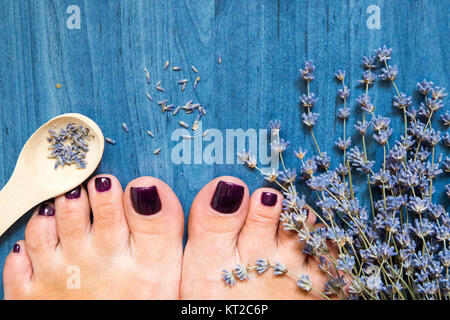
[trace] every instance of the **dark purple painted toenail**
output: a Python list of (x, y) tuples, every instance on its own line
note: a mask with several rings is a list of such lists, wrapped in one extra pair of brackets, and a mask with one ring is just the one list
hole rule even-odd
[(269, 192), (263, 192), (261, 195), (261, 203), (266, 206), (274, 206), (277, 202), (277, 194)]
[(13, 248), (13, 252), (15, 253), (19, 253), (20, 251), (20, 245), (16, 243), (17, 244), (14, 244)]
[(47, 204), (42, 204), (39, 209), (39, 210), (38, 214), (42, 216), (54, 216), (55, 213), (55, 209), (51, 206)]
[(133, 207), (136, 212), (143, 215), (150, 215), (155, 214), (161, 210), (161, 203), (159, 195), (156, 186), (152, 186), (150, 187), (132, 187), (130, 190), (130, 195)]
[(107, 177), (97, 177), (95, 180), (95, 187), (98, 192), (105, 192), (111, 189), (111, 179)]
[(242, 202), (243, 197), (244, 193), (244, 187), (240, 185), (229, 182), (220, 181), (217, 185), (214, 195), (212, 199), (211, 204), (212, 208), (222, 213), (233, 213), (238, 210)]
[(80, 197), (81, 193), (81, 188), (79, 185), (78, 187), (69, 192), (68, 191), (65, 195), (66, 199), (78, 199)]

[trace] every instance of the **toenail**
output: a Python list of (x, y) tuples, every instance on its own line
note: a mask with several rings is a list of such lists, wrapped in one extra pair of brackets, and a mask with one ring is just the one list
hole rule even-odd
[(111, 189), (111, 179), (107, 177), (99, 177), (95, 179), (95, 187), (98, 192), (105, 192)]
[(269, 192), (263, 192), (261, 195), (261, 201), (263, 205), (268, 206), (274, 206), (277, 202), (277, 194)]
[(17, 244), (14, 244), (13, 248), (13, 252), (15, 253), (19, 253), (20, 251), (20, 245), (16, 243)]
[(242, 202), (243, 197), (244, 193), (244, 187), (240, 185), (228, 182), (220, 181), (217, 185), (213, 198), (212, 197), (211, 205), (213, 209), (222, 213), (233, 213), (238, 210)]
[(150, 215), (155, 214), (161, 210), (161, 203), (159, 195), (156, 186), (149, 187), (134, 187), (130, 188), (130, 195), (133, 207), (136, 212), (140, 214), (146, 215)]
[(47, 204), (42, 204), (39, 209), (39, 210), (38, 214), (42, 216), (54, 216), (55, 213), (55, 209), (51, 206)]
[(65, 195), (66, 199), (78, 199), (80, 197), (81, 193), (81, 188), (79, 185), (78, 187), (69, 192), (68, 191)]
[(310, 211), (306, 206), (302, 208), (306, 211), (307, 218), (309, 215)]

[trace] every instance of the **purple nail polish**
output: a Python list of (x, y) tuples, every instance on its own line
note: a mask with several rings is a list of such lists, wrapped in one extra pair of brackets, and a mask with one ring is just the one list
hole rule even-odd
[(263, 192), (261, 195), (261, 203), (266, 206), (274, 206), (277, 202), (277, 194), (269, 192)]
[(16, 243), (17, 244), (14, 244), (13, 248), (13, 252), (15, 253), (19, 253), (20, 251), (20, 245)]
[(42, 216), (54, 216), (55, 213), (55, 209), (51, 206), (47, 204), (42, 204), (39, 209), (39, 210), (38, 214)]
[(136, 212), (143, 215), (150, 215), (155, 214), (161, 210), (161, 203), (159, 195), (156, 186), (152, 186), (150, 187), (135, 187), (130, 188), (130, 195), (133, 207)]
[(69, 192), (68, 191), (65, 195), (66, 199), (78, 199), (80, 197), (81, 193), (81, 188), (79, 185), (78, 187)]
[(95, 187), (98, 192), (105, 192), (111, 189), (111, 179), (107, 177), (99, 177), (95, 179)]
[(233, 213), (238, 210), (242, 202), (244, 193), (244, 187), (240, 185), (228, 182), (220, 181), (217, 185), (216, 190), (212, 199), (211, 204), (213, 209), (222, 213)]

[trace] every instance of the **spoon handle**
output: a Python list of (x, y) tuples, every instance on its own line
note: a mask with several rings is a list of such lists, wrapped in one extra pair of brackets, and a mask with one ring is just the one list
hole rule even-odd
[(36, 192), (33, 192), (35, 188), (29, 185), (29, 181), (22, 179), (11, 179), (0, 192), (0, 236), (4, 234), (16, 221), (32, 208), (41, 201), (36, 197)]

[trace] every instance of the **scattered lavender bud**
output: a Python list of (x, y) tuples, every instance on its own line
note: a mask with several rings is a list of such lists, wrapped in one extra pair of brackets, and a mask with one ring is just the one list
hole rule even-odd
[(178, 121), (179, 125), (185, 128), (189, 128), (189, 125), (183, 121), (179, 121), (179, 123)]
[(116, 143), (116, 141), (108, 137), (105, 137), (105, 141), (110, 144), (113, 145), (117, 144)]
[(149, 72), (147, 68), (144, 68), (144, 72), (146, 73), (146, 80), (149, 85), (150, 82), (150, 76)]

